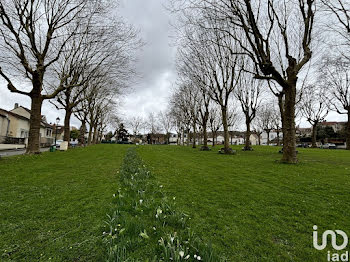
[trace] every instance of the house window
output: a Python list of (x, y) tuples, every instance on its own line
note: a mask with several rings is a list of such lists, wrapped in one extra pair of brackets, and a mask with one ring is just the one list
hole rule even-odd
[(46, 131), (46, 135), (47, 137), (51, 137), (52, 135), (52, 130), (51, 129), (47, 129)]
[(28, 138), (28, 131), (24, 130), (21, 130), (20, 138)]

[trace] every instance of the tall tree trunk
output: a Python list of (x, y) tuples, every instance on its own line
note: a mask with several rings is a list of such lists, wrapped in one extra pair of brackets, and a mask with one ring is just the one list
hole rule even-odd
[(215, 134), (213, 133), (216, 133), (212, 130), (211, 129), (212, 133), (212, 147), (216, 146), (215, 145)]
[(282, 126), (282, 133), (283, 135), (282, 140), (283, 148), (285, 144), (286, 144), (284, 139), (285, 139), (284, 125), (285, 127), (284, 121), (285, 117), (284, 116), (284, 104), (283, 100), (284, 94), (282, 93), (280, 93), (278, 97), (278, 101), (280, 113)]
[(261, 145), (261, 133), (259, 133), (258, 136), (258, 144)]
[(227, 107), (223, 106), (221, 106), (222, 115), (222, 119), (224, 132), (224, 152), (225, 154), (229, 154), (231, 153), (231, 149), (229, 145), (229, 133), (228, 128), (227, 111)]
[(270, 136), (269, 138), (270, 131), (268, 130), (266, 131), (267, 135), (267, 145), (270, 145)]
[(317, 148), (316, 142), (317, 138), (317, 127), (318, 123), (317, 122), (313, 124), (312, 127), (312, 148)]
[(280, 131), (277, 127), (276, 133), (277, 131), (277, 146), (280, 146)]
[(246, 115), (246, 126), (245, 143), (245, 147), (244, 149), (248, 151), (251, 150), (250, 141), (251, 130), (250, 129), (250, 122), (249, 115)]
[(194, 120), (193, 125), (193, 139), (192, 148), (196, 148), (196, 124)]
[(82, 123), (79, 136), (79, 143), (82, 147), (83, 144), (85, 147), (85, 138), (86, 122), (84, 121), (82, 121)]
[(203, 146), (204, 148), (208, 148), (208, 140), (207, 142), (208, 138), (207, 129), (206, 122), (204, 126), (203, 124)]
[(346, 127), (346, 150), (350, 150), (350, 109), (349, 107), (347, 112), (348, 116), (348, 121)]
[(40, 137), (41, 115), (41, 109), (43, 100), (40, 94), (36, 94), (38, 95), (33, 95), (31, 98), (31, 104), (30, 121), (30, 125), (28, 141), (28, 145), (26, 151), (27, 154), (31, 154), (40, 153)]
[(98, 132), (98, 125), (99, 124), (95, 123), (93, 129), (94, 130), (93, 133), (93, 144), (97, 144), (98, 134), (99, 130)]
[(64, 139), (62, 140), (69, 142), (70, 140), (70, 119), (72, 114), (72, 110), (70, 109), (66, 109), (65, 117), (64, 122)]
[(296, 148), (295, 120), (295, 115), (296, 93), (296, 80), (289, 84), (288, 88), (284, 88), (285, 94), (284, 110), (283, 121), (283, 135), (284, 141), (282, 162), (289, 163), (297, 163)]
[(93, 127), (91, 122), (90, 121), (89, 127), (89, 131), (87, 144), (90, 145), (92, 141), (92, 137)]
[(185, 134), (184, 136), (185, 132), (184, 127), (182, 130), (182, 145), (185, 146)]
[(186, 143), (188, 147), (190, 144), (190, 130), (188, 127), (187, 132), (187, 138), (186, 142), (188, 143)]
[(203, 143), (202, 150), (210, 150), (208, 146), (208, 138), (207, 125), (209, 116), (209, 112), (207, 112), (206, 111), (205, 116), (203, 120)]

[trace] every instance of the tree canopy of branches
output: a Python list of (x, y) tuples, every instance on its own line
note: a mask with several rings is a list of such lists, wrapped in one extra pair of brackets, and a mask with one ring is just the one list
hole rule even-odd
[[(105, 78), (114, 78), (114, 82), (119, 86), (118, 92), (127, 85), (126, 79), (130, 79), (135, 75), (132, 62), (134, 58), (132, 50), (138, 47), (140, 43), (135, 30), (129, 25), (120, 20), (113, 18), (107, 20), (102, 23), (93, 18), (87, 24), (84, 32), (80, 35), (75, 36), (66, 46), (66, 50), (58, 61), (56, 71), (58, 81), (63, 83), (66, 87), (63, 91), (58, 94), (54, 103), (58, 109), (65, 109), (64, 134), (64, 140), (68, 142), (70, 129), (70, 119), (72, 114), (78, 109), (77, 105), (87, 98), (82, 95), (89, 86), (88, 82), (93, 80), (93, 78), (100, 78), (101, 73), (106, 74)], [(107, 10), (104, 14), (108, 17)]]
[(325, 58), (322, 64), (320, 71), (320, 77), (323, 85), (328, 87), (328, 93), (330, 98), (329, 103), (331, 108), (340, 114), (346, 114), (348, 119), (346, 130), (346, 146), (347, 150), (350, 150), (350, 63), (347, 59), (342, 56), (332, 57)]
[(249, 74), (245, 73), (241, 78), (239, 84), (235, 93), (236, 98), (239, 100), (243, 113), (245, 117), (246, 130), (245, 139), (245, 145), (244, 149), (248, 151), (252, 149), (250, 144), (251, 128), (251, 124), (254, 119), (256, 115), (257, 110), (261, 102), (262, 97), (261, 81), (252, 78)]
[(301, 113), (307, 120), (311, 124), (312, 128), (312, 147), (315, 148), (317, 147), (316, 142), (317, 130), (317, 126), (320, 122), (324, 121), (329, 112), (328, 99), (325, 92), (325, 88), (317, 86), (312, 86), (314, 87), (307, 88), (303, 91), (303, 95), (301, 101), (299, 105)]
[(235, 45), (231, 38), (219, 31), (207, 31), (199, 27), (185, 33), (183, 46), (179, 52), (179, 61), (181, 70), (180, 74), (185, 74), (182, 72), (190, 72), (188, 76), (192, 82), (194, 86), (200, 89), (202, 96), (202, 105), (204, 105), (204, 113), (202, 119), (205, 123), (204, 131), (206, 132), (206, 124), (208, 120), (209, 112), (208, 108), (210, 99), (215, 102), (220, 106), (224, 133), (224, 152), (229, 154), (233, 151), (229, 146), (228, 104), (237, 85), (241, 72), (242, 61), (236, 53), (239, 52), (237, 45)]
[[(48, 79), (53, 66), (61, 57), (65, 49), (68, 42), (75, 36), (81, 33), (79, 24), (84, 23), (96, 12), (99, 7), (98, 1), (70, 1), (66, 0), (60, 1), (53, 1), (49, 0), (39, 1), (25, 0), (21, 1), (11, 0), (5, 0), (0, 2), (0, 48), (1, 55), (0, 60), (0, 75), (6, 80), (8, 89), (12, 92), (28, 96), (31, 98), (31, 111), (29, 137), (27, 153), (39, 153), (39, 136), (41, 117), (41, 108), (44, 100), (54, 98), (57, 94), (65, 89), (64, 81), (60, 82), (51, 92), (45, 92), (45, 83)], [(31, 83), (31, 88), (27, 90), (20, 87), (19, 83), (22, 79)]]
[[(225, 0), (192, 0), (185, 3), (181, 1), (182, 6), (177, 8), (181, 10), (184, 27), (198, 26), (206, 31), (219, 33), (229, 38), (231, 42), (240, 47), (240, 51), (234, 53), (250, 58), (254, 66), (252, 72), (255, 78), (275, 82), (282, 88), (284, 97), (282, 122), (284, 138), (283, 162), (292, 163), (297, 163), (295, 133), (295, 122), (296, 90), (299, 74), (312, 57), (312, 44), (316, 6), (316, 0), (283, 0), (279, 1), (263, 0), (239, 0), (235, 1)], [(193, 20), (193, 13), (202, 18)]]

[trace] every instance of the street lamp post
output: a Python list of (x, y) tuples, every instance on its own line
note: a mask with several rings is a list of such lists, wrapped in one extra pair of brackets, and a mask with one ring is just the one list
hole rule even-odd
[(58, 117), (57, 116), (56, 121), (55, 136), (55, 146), (57, 146), (57, 128), (60, 121), (60, 118)]

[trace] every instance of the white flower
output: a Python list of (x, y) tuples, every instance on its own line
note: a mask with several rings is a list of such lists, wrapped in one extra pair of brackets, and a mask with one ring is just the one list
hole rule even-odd
[(188, 260), (190, 257), (190, 255), (187, 255), (185, 258), (185, 260)]
[(177, 198), (174, 196), (173, 199), (174, 200)]
[(201, 259), (201, 257), (199, 256), (197, 256), (197, 260), (200, 261)]
[(197, 255), (195, 253), (194, 258), (197, 258)]
[(116, 197), (116, 194), (113, 194), (113, 197)]
[(103, 232), (103, 235), (107, 234), (105, 233), (107, 232)]
[(158, 215), (162, 214), (162, 211), (159, 207), (156, 212), (157, 213), (156, 217), (158, 217)]
[(163, 188), (163, 185), (158, 186), (161, 188)]
[(141, 205), (143, 201), (143, 200), (141, 198), (139, 201)]
[(182, 259), (184, 255), (184, 251), (180, 251), (179, 254)]

